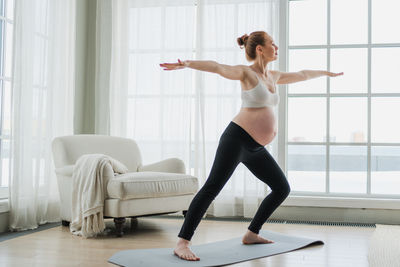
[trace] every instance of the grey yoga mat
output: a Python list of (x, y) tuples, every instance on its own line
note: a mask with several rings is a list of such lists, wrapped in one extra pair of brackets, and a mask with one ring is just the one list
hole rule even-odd
[(245, 245), (241, 243), (242, 237), (226, 240), (198, 245), (194, 245), (190, 246), (191, 250), (201, 259), (198, 261), (187, 261), (180, 258), (173, 253), (174, 248), (160, 248), (146, 249), (124, 250), (116, 253), (107, 261), (120, 266), (150, 267), (155, 266), (171, 267), (188, 266), (219, 266), (236, 263), (283, 253), (306, 247), (313, 244), (324, 244), (323, 241), (283, 234), (266, 230), (260, 230), (259, 235), (267, 239), (275, 241), (274, 243), (264, 244), (255, 244)]

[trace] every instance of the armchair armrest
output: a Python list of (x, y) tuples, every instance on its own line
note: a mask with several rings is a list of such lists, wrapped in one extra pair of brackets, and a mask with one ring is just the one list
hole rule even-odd
[(56, 174), (58, 174), (66, 176), (72, 176), (73, 172), (74, 165), (68, 165), (58, 168), (55, 169)]
[(169, 158), (158, 162), (146, 165), (141, 165), (139, 166), (137, 171), (140, 172), (151, 171), (158, 172), (179, 173), (185, 174), (185, 166), (184, 162), (180, 159), (176, 158)]

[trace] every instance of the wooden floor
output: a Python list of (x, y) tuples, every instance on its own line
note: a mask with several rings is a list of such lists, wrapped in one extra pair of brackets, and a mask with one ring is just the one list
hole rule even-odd
[[(177, 235), (184, 219), (144, 217), (138, 219), (137, 227), (130, 228), (130, 219), (127, 219), (124, 230), (125, 234), (122, 238), (115, 238), (112, 234), (92, 239), (86, 239), (69, 234), (69, 228), (60, 226), (11, 239), (0, 243), (0, 266), (117, 266), (107, 262), (107, 259), (120, 250), (171, 247), (171, 254), (177, 240)], [(329, 267), (334, 266), (343, 267), (348, 266), (353, 267), (368, 266), (367, 254), (368, 250), (368, 242), (375, 228), (366, 228), (335, 226), (322, 226), (294, 224), (265, 223), (263, 229), (322, 240), (325, 244), (302, 249), (286, 253), (231, 265), (230, 266), (256, 267), (260, 266), (279, 267), (291, 267), (308, 266)], [(250, 222), (215, 221), (203, 219), (192, 238), (192, 245), (195, 245), (243, 236)], [(112, 220), (106, 219), (106, 228), (113, 228)], [(201, 261), (202, 255), (198, 255)]]

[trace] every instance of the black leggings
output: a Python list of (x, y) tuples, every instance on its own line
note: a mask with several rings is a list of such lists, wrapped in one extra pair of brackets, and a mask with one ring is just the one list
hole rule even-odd
[(191, 240), (195, 230), (210, 204), (220, 192), (233, 173), (240, 161), (259, 179), (268, 185), (272, 190), (262, 202), (248, 228), (251, 231), (257, 234), (265, 222), (275, 210), (286, 198), (290, 192), (290, 187), (282, 170), (264, 146), (255, 141), (242, 127), (231, 121), (220, 138), (214, 161), (210, 173), (206, 182), (193, 199), (187, 211), (183, 225), (178, 236), (187, 240)]

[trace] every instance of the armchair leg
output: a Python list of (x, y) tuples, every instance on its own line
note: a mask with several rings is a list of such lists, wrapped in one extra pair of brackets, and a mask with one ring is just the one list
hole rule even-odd
[(124, 234), (122, 230), (123, 230), (123, 226), (126, 220), (125, 218), (114, 218), (114, 221), (116, 229), (116, 237), (122, 237), (123, 233)]
[(185, 211), (182, 211), (184, 217), (186, 217), (187, 210), (183, 210)]
[(68, 226), (70, 225), (70, 222), (65, 220), (62, 220), (62, 225), (67, 227)]
[(138, 226), (138, 219), (135, 217), (131, 217), (131, 229), (136, 229)]

